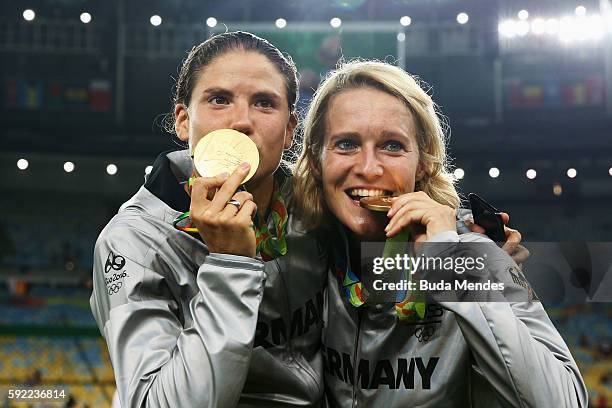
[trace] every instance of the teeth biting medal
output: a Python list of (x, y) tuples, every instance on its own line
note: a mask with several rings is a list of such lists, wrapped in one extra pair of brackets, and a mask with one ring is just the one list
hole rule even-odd
[(366, 208), (373, 211), (382, 212), (388, 212), (392, 205), (392, 201), (393, 196), (367, 196), (369, 197), (364, 197), (359, 200), (360, 207)]

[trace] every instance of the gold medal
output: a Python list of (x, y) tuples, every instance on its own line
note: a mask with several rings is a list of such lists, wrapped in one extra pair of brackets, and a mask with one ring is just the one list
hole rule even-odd
[(241, 163), (246, 162), (250, 163), (250, 170), (242, 183), (247, 182), (255, 173), (259, 164), (259, 153), (255, 143), (246, 135), (233, 129), (219, 129), (204, 136), (196, 145), (193, 154), (194, 166), (201, 177), (213, 177), (225, 172), (230, 174), (234, 172)]
[(394, 196), (371, 196), (369, 197), (365, 197), (361, 198), (359, 202), (361, 207), (366, 208), (373, 211), (383, 212), (387, 212), (391, 208), (392, 202), (391, 200)]

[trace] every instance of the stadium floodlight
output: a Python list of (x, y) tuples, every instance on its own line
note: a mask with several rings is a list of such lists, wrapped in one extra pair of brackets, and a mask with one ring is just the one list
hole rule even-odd
[(69, 161), (68, 161), (64, 163), (63, 168), (65, 172), (69, 173), (73, 171), (74, 171), (75, 167), (74, 163)]
[(604, 20), (600, 15), (596, 14), (586, 18), (586, 24), (583, 26), (586, 30), (585, 35), (587, 39), (600, 40), (604, 35), (606, 30)]
[(342, 20), (340, 18), (336, 17), (335, 17), (331, 19), (330, 22), (331, 27), (335, 28), (339, 28), (342, 24)]
[(495, 167), (491, 167), (489, 170), (489, 175), (491, 178), (495, 178), (499, 177), (500, 173), (500, 171), (499, 169)]
[(527, 20), (529, 16), (529, 12), (527, 10), (523, 9), (517, 13), (518, 18), (521, 20)]
[(530, 29), (530, 26), (528, 22), (524, 20), (521, 20), (516, 23), (516, 32), (518, 36), (525, 36), (529, 33)]
[[(588, 14), (582, 13), (578, 16), (570, 15), (566, 15), (559, 19), (551, 18), (545, 20), (539, 17), (530, 22), (525, 18), (526, 14), (522, 13), (519, 20), (510, 19), (501, 21), (497, 27), (501, 37), (509, 38), (513, 38), (517, 36), (526, 36), (530, 33), (537, 35), (547, 34), (553, 36), (557, 36), (561, 42), (570, 43), (577, 41), (598, 40), (602, 39), (606, 34), (607, 23), (601, 15), (597, 14)], [(609, 23), (612, 34), (612, 16)]]
[(465, 175), (465, 171), (461, 168), (458, 168), (454, 170), (453, 175), (455, 178), (455, 179), (459, 180), (463, 179)]
[(531, 180), (535, 179), (537, 175), (537, 174), (536, 170), (532, 169), (528, 169), (526, 172), (526, 177)]
[(206, 21), (206, 25), (211, 28), (214, 28), (217, 24), (218, 22), (216, 18), (214, 17), (208, 17)]
[(609, 175), (612, 176), (612, 167), (610, 167), (608, 171)]
[(154, 15), (150, 17), (150, 22), (153, 26), (157, 26), (161, 25), (162, 21), (162, 20), (161, 16), (157, 15)]
[(148, 175), (150, 174), (153, 168), (153, 166), (149, 165), (145, 167), (145, 174)]
[(554, 18), (549, 18), (551, 19), (546, 20), (546, 25), (545, 32), (550, 35), (556, 35), (559, 31), (559, 22), (558, 20)]
[(276, 18), (275, 24), (277, 28), (282, 29), (286, 27), (287, 25), (287, 21), (283, 18), (278, 18), (277, 20)]
[(92, 18), (91, 14), (87, 12), (83, 12), (80, 16), (80, 21), (85, 24), (88, 24), (90, 21), (91, 23)]
[(17, 165), (18, 169), (23, 170), (27, 169), (29, 165), (29, 164), (28, 160), (22, 158), (17, 161)]
[(410, 16), (402, 16), (400, 19), (400, 24), (405, 27), (410, 26), (412, 20)]
[(586, 14), (586, 8), (582, 5), (578, 5), (575, 9), (575, 14), (578, 16), (585, 16)]
[(517, 31), (516, 22), (513, 20), (505, 20), (500, 23), (498, 27), (499, 33), (504, 37), (508, 38), (512, 38), (516, 36), (517, 35)]
[(575, 23), (575, 19), (569, 16), (565, 16), (560, 19), (559, 24), (559, 36), (560, 40), (566, 42), (570, 42), (576, 39), (577, 35), (577, 27)]
[(546, 31), (546, 22), (544, 19), (540, 18), (536, 18), (532, 21), (531, 26), (531, 32), (536, 35), (540, 35), (545, 33)]
[(34, 20), (36, 15), (33, 9), (27, 9), (23, 11), (23, 18), (27, 21), (32, 21)]
[(566, 42), (592, 40), (597, 40), (602, 38), (605, 33), (605, 26), (603, 18), (598, 13), (590, 16), (574, 17), (567, 16), (561, 19), (559, 26), (559, 36), (562, 41)]
[(466, 24), (469, 20), (469, 16), (467, 13), (463, 12), (462, 12), (458, 14), (456, 18), (458, 23), (462, 25)]
[(566, 173), (568, 177), (573, 179), (574, 178), (577, 176), (577, 170), (574, 168), (569, 168)]
[(406, 37), (405, 33), (398, 33), (397, 36), (397, 41), (402, 42), (404, 42), (406, 38)]
[(118, 169), (116, 165), (111, 163), (112, 164), (107, 165), (106, 170), (106, 172), (110, 175), (114, 175), (117, 173)]

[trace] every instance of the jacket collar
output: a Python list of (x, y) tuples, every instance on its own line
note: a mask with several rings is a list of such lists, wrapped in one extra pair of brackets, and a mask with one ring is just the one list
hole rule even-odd
[(154, 162), (152, 171), (146, 178), (144, 186), (147, 190), (173, 209), (181, 213), (189, 210), (190, 204), (190, 198), (184, 188), (183, 182), (187, 181), (191, 175), (193, 170), (193, 163), (189, 155), (188, 149), (174, 151), (161, 153)]

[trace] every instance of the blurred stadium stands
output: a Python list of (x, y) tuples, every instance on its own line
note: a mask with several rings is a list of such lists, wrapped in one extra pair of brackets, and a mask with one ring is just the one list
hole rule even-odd
[[(511, 224), (522, 232), (525, 241), (612, 241), (612, 215), (608, 207), (612, 196), (612, 27), (609, 0), (520, 2), (505, 0), (437, 0), (429, 3), (415, 0), (281, 0), (206, 2), (190, 0), (140, 2), (55, 0), (30, 2), (37, 18), (26, 22), (23, 2), (4, 2), (0, 25), (0, 144), (0, 213), (0, 404), (9, 405), (3, 396), (12, 385), (67, 387), (80, 406), (109, 406), (114, 387), (108, 353), (89, 311), (88, 303), (93, 244), (99, 232), (124, 201), (142, 184), (144, 172), (160, 151), (178, 147), (171, 137), (161, 129), (162, 115), (170, 111), (170, 93), (180, 60), (193, 45), (224, 29), (246, 29), (267, 38), (294, 57), (302, 78), (300, 109), (304, 110), (320, 79), (340, 58), (376, 58), (396, 63), (426, 81), (452, 128), (450, 147), (455, 166), (465, 171), (458, 188), (465, 194), (474, 190), (511, 215)], [(569, 343), (587, 381), (593, 407), (612, 406), (610, 345), (612, 340), (610, 303), (546, 306), (554, 322)], [(582, 21), (575, 8), (580, 4), (586, 7), (585, 19), (598, 14), (608, 26), (603, 33), (588, 31), (589, 38), (562, 39), (561, 21)], [(537, 34), (537, 19), (558, 21), (558, 32)], [(528, 8), (527, 32), (522, 33), (517, 11)], [(86, 25), (78, 19), (81, 12), (90, 12), (93, 20)], [(469, 13), (468, 24), (457, 24), (458, 12)], [(162, 25), (152, 26), (148, 21), (154, 13), (162, 17)], [(118, 165), (117, 175), (110, 175), (104, 170), (110, 162)], [(30, 165), (23, 171), (16, 167), (17, 160), (26, 158)], [(65, 161), (74, 162), (75, 170), (69, 173), (61, 169)], [(528, 181), (525, 170), (537, 169), (537, 178)], [(341, 27), (331, 28), (330, 18), (342, 18)], [(487, 174), (493, 165), (501, 171), (496, 179)], [(283, 16), (287, 25), (280, 29), (273, 20)], [(575, 179), (565, 175), (570, 166), (578, 170)], [(411, 16), (410, 26), (400, 24), (401, 16)], [(204, 23), (213, 16), (217, 25)]]
[(612, 385), (609, 378), (612, 373), (612, 338), (610, 334), (610, 322), (612, 318), (612, 308), (609, 303), (590, 304), (571, 307), (546, 307), (551, 319), (569, 345), (573, 355), (580, 369), (588, 389), (590, 398), (590, 407), (606, 407), (612, 405)]
[(64, 282), (59, 286), (47, 283), (33, 283), (23, 280), (25, 288), (21, 289), (15, 284), (9, 289), (8, 285), (0, 282), (0, 406), (26, 406), (6, 400), (9, 389), (49, 389), (64, 390), (66, 398), (61, 400), (63, 407), (70, 395), (81, 406), (97, 407), (109, 406), (115, 389), (113, 373), (105, 343), (100, 336), (90, 311), (88, 301), (90, 290), (80, 285)]

